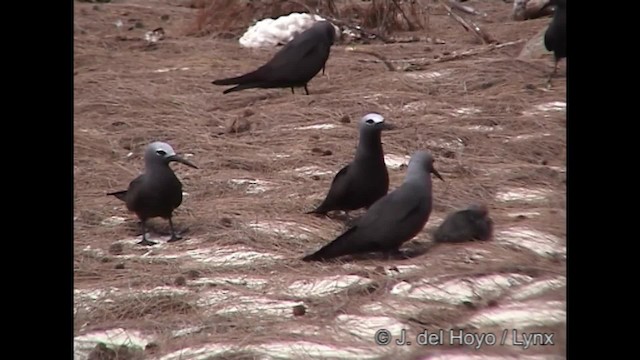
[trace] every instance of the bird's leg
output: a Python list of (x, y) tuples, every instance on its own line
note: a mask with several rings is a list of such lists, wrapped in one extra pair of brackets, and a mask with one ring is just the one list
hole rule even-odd
[(175, 230), (171, 217), (168, 218), (170, 219), (168, 219), (171, 231), (171, 238), (167, 241), (170, 242), (174, 242), (182, 239), (182, 236), (178, 235)]
[(551, 88), (552, 81), (553, 75), (554, 77), (557, 71), (558, 65), (558, 59), (555, 59), (554, 64), (554, 68), (550, 75), (549, 76), (547, 83), (547, 87), (548, 89)]
[(295, 94), (294, 89), (294, 87), (291, 87), (292, 94)]
[(136, 244), (139, 244), (137, 245), (149, 246), (157, 244), (156, 242), (150, 241), (147, 238), (146, 220), (142, 220), (144, 221), (141, 221), (142, 233), (142, 240)]
[(307, 84), (305, 84), (304, 87), (304, 89), (306, 93), (306, 95), (309, 95), (309, 90), (308, 92)]

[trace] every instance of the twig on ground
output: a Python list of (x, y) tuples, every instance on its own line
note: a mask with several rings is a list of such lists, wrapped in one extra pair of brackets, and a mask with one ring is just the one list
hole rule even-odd
[[(383, 62), (390, 71), (396, 71), (400, 70), (405, 71), (418, 71), (424, 69), (424, 67), (437, 63), (446, 62), (477, 55), (485, 53), (502, 48), (523, 43), (526, 40), (519, 40), (500, 44), (491, 44), (487, 46), (467, 50), (460, 52), (456, 52), (433, 59), (423, 58), (409, 59), (389, 60), (376, 53), (355, 49), (350, 51), (371, 55), (381, 60), (359, 59), (362, 62), (374, 62), (376, 63)], [(392, 63), (410, 63), (406, 68), (396, 68)]]
[(439, 0), (439, 4), (447, 10), (448, 14), (465, 28), (465, 30), (470, 31), (470, 30), (485, 44), (491, 44), (497, 42), (493, 37), (486, 32), (481, 29), (478, 25), (471, 21), (467, 21), (459, 15), (454, 12), (453, 9), (442, 0)]
[(352, 47), (344, 49), (347, 51), (364, 54), (370, 55), (380, 60), (378, 61), (373, 60), (373, 62), (381, 62), (386, 66), (389, 71), (396, 71), (396, 69), (386, 58), (379, 54), (371, 51), (367, 51), (358, 49)]

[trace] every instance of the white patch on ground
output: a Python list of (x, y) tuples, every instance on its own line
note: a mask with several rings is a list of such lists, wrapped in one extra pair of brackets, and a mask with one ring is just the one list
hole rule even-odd
[(368, 313), (392, 316), (401, 317), (411, 317), (416, 315), (423, 311), (425, 311), (437, 313), (448, 308), (448, 305), (423, 303), (421, 302), (416, 302), (408, 301), (396, 298), (390, 298), (380, 302), (375, 302), (363, 305), (360, 309), (363, 313)]
[(555, 256), (566, 257), (566, 246), (562, 244), (562, 239), (550, 234), (542, 232), (525, 227), (514, 227), (509, 229), (498, 232), (495, 237), (498, 242), (509, 245), (528, 249), (539, 255), (544, 256), (557, 257)]
[(293, 317), (293, 308), (300, 305), (304, 306), (304, 303), (300, 301), (291, 301), (279, 300), (262, 297), (251, 296), (223, 289), (217, 289), (202, 293), (200, 298), (195, 305), (205, 308), (205, 312), (221, 315), (225, 315), (237, 313), (262, 316), (267, 315), (282, 317)]
[(488, 327), (494, 327), (524, 329), (528, 327), (538, 326), (542, 327), (556, 325), (566, 322), (566, 314), (565, 303), (561, 301), (532, 301), (521, 303), (513, 303), (495, 308), (489, 308), (474, 315), (464, 324), (467, 326), (472, 326), (477, 328)]
[(197, 286), (220, 285), (229, 285), (240, 286), (245, 287), (249, 289), (259, 290), (264, 288), (268, 284), (268, 280), (256, 278), (251, 278), (243, 276), (238, 277), (227, 277), (205, 278), (200, 278), (192, 280), (187, 283), (190, 285)]
[(477, 114), (482, 112), (482, 110), (474, 107), (463, 107), (454, 110), (450, 113), (451, 115), (456, 117), (472, 115)]
[(106, 226), (116, 226), (122, 224), (126, 221), (126, 218), (118, 216), (113, 216), (103, 220), (101, 223), (101, 225)]
[(321, 176), (328, 175), (334, 173), (331, 171), (325, 170), (317, 166), (304, 166), (306, 167), (302, 167), (292, 170), (300, 175), (309, 176)]
[(462, 140), (461, 139), (457, 139), (452, 141), (448, 141), (441, 139), (430, 139), (425, 142), (430, 147), (448, 149), (454, 151), (459, 151), (463, 149), (464, 148), (464, 144)]
[(249, 223), (247, 226), (252, 229), (265, 233), (278, 235), (294, 239), (308, 239), (311, 233), (315, 234), (317, 232), (296, 222), (284, 221), (260, 221)]
[(172, 71), (179, 71), (177, 70), (183, 71), (190, 70), (190, 68), (188, 67), (174, 67), (172, 68), (163, 68), (157, 69), (152, 72), (157, 73), (164, 73)]
[(231, 179), (227, 182), (235, 188), (246, 186), (246, 190), (245, 190), (247, 194), (259, 194), (271, 189), (273, 184), (272, 182), (256, 179)]
[(498, 130), (498, 131), (504, 129), (500, 126), (496, 126), (478, 125), (469, 125), (471, 126), (466, 126), (465, 129), (470, 131), (485, 132), (490, 132)]
[(172, 331), (171, 336), (175, 338), (181, 337), (189, 335), (200, 332), (206, 328), (205, 326), (192, 326), (194, 327), (190, 327)]
[(347, 289), (366, 286), (372, 283), (374, 281), (355, 275), (337, 275), (335, 276), (320, 278), (299, 280), (292, 283), (289, 286), (285, 291), (286, 294), (291, 296), (303, 298), (312, 297), (320, 297), (338, 293)]
[(391, 289), (390, 293), (402, 297), (439, 302), (457, 305), (466, 302), (473, 302), (478, 299), (489, 300), (499, 298), (507, 289), (530, 282), (534, 279), (526, 275), (516, 274), (495, 274), (473, 278), (464, 278), (451, 280), (442, 282), (437, 279), (423, 279), (412, 283), (404, 282), (399, 283)]
[(566, 277), (560, 275), (559, 277), (537, 281), (526, 285), (520, 288), (515, 290), (513, 294), (508, 298), (520, 301), (529, 299), (543, 294), (549, 291), (564, 288), (566, 287)]
[(552, 136), (552, 134), (548, 133), (544, 133), (542, 134), (524, 134), (515, 136), (508, 139), (503, 140), (505, 143), (522, 141), (527, 140), (532, 140), (540, 138)]
[(74, 359), (85, 359), (88, 357), (88, 353), (99, 343), (103, 343), (110, 348), (116, 348), (123, 345), (129, 347), (136, 347), (143, 351), (146, 345), (154, 340), (152, 337), (144, 335), (140, 331), (130, 330), (126, 330), (121, 328), (109, 329), (111, 330), (93, 332), (88, 334), (78, 336), (74, 338)]
[(190, 257), (194, 260), (208, 265), (219, 266), (238, 266), (252, 264), (259, 262), (272, 262), (283, 257), (278, 254), (258, 252), (246, 247), (223, 247), (214, 249), (213, 248), (203, 249), (198, 249), (185, 252), (184, 255)]
[(385, 329), (389, 331), (393, 337), (399, 337), (402, 329), (407, 329), (408, 325), (402, 323), (390, 317), (374, 316), (361, 316), (342, 314), (335, 319), (335, 325), (337, 330), (360, 338), (360, 339), (370, 343), (379, 329)]
[(566, 102), (554, 101), (556, 102), (551, 102), (543, 104), (536, 105), (533, 109), (525, 111), (522, 114), (525, 116), (532, 116), (542, 114), (546, 117), (550, 115), (544, 113), (555, 111), (566, 111)]
[(420, 72), (409, 72), (404, 75), (407, 77), (417, 80), (433, 80), (450, 75), (452, 71), (448, 70), (444, 70), (442, 71)]
[(299, 130), (325, 130), (332, 129), (338, 127), (334, 124), (327, 123), (325, 124), (319, 124), (307, 126), (297, 127), (294, 129)]
[(274, 153), (273, 158), (278, 159), (289, 158), (292, 156), (289, 154), (285, 154), (277, 153), (279, 154), (275, 154)]
[(536, 211), (520, 211), (522, 212), (517, 212), (509, 213), (508, 216), (512, 218), (514, 218), (523, 217), (523, 216), (528, 218), (537, 217), (541, 215), (541, 213)]
[(328, 345), (304, 341), (299, 341), (295, 342), (277, 342), (255, 346), (251, 348), (272, 357), (282, 359), (307, 359), (311, 358), (332, 359), (352, 359), (356, 360), (363, 359), (378, 359), (380, 356), (380, 352), (376, 352), (377, 349), (372, 350), (371, 347), (364, 348), (344, 347), (336, 347)]
[(216, 248), (201, 248), (178, 252), (175, 252), (175, 249), (171, 249), (172, 253), (158, 253), (163, 249), (154, 248), (141, 255), (135, 255), (129, 254), (116, 256), (116, 258), (125, 259), (130, 259), (134, 258), (143, 259), (151, 262), (155, 260), (163, 261), (180, 259), (185, 260), (190, 260), (210, 266), (239, 266), (257, 263), (272, 262), (277, 259), (283, 258), (278, 254), (258, 252), (244, 246), (225, 246)]
[(390, 169), (399, 169), (403, 166), (409, 165), (408, 164), (410, 157), (410, 156), (397, 155), (393, 154), (385, 154), (384, 158), (386, 166)]
[(549, 198), (553, 192), (549, 190), (543, 189), (514, 188), (508, 188), (497, 193), (495, 198), (499, 201), (507, 202), (516, 201), (528, 202), (537, 201), (543, 201)]

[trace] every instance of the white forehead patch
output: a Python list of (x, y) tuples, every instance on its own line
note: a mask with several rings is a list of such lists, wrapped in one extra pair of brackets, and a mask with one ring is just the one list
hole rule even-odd
[(154, 152), (156, 152), (159, 150), (163, 150), (168, 156), (175, 155), (175, 151), (174, 150), (169, 144), (162, 142), (155, 142), (151, 144), (150, 144), (149, 148)]
[(373, 120), (376, 124), (384, 122), (384, 118), (382, 115), (375, 113), (369, 113), (362, 118), (362, 122), (366, 122), (368, 120)]

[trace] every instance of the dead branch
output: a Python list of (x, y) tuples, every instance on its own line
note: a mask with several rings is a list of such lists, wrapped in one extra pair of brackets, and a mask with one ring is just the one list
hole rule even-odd
[(389, 62), (386, 58), (379, 54), (371, 51), (362, 50), (351, 47), (345, 49), (345, 51), (347, 51), (364, 54), (369, 55), (375, 57), (380, 60), (378, 61), (373, 61), (376, 62), (381, 62), (386, 66), (389, 71), (396, 71), (395, 67)]
[(473, 8), (467, 5), (464, 5), (458, 2), (454, 1), (449, 1), (450, 6), (453, 8), (461, 11), (468, 14), (486, 17), (488, 15), (485, 13), (481, 13)]
[[(384, 63), (387, 68), (391, 71), (419, 71), (433, 64), (451, 61), (486, 53), (499, 49), (523, 43), (526, 40), (519, 40), (500, 44), (491, 44), (487, 46), (467, 50), (460, 52), (453, 52), (447, 55), (441, 56), (435, 59), (423, 58), (407, 59), (389, 60), (384, 58), (380, 55), (372, 52), (354, 49), (349, 51), (366, 54), (376, 57), (381, 60), (359, 59), (360, 62), (365, 62)], [(395, 67), (393, 63), (397, 63), (406, 64), (406, 66)]]
[(481, 29), (478, 25), (471, 21), (467, 21), (459, 15), (454, 12), (453, 9), (442, 0), (438, 0), (439, 4), (447, 11), (450, 16), (464, 27), (466, 31), (471, 31), (485, 44), (491, 44), (497, 42), (493, 37)]
[[(397, 2), (397, 0), (392, 0), (392, 1), (395, 6), (400, 12), (404, 19), (406, 21), (410, 31), (414, 31), (417, 30), (417, 29), (409, 19), (406, 15), (402, 8)], [(422, 25), (420, 28), (422, 29)]]

